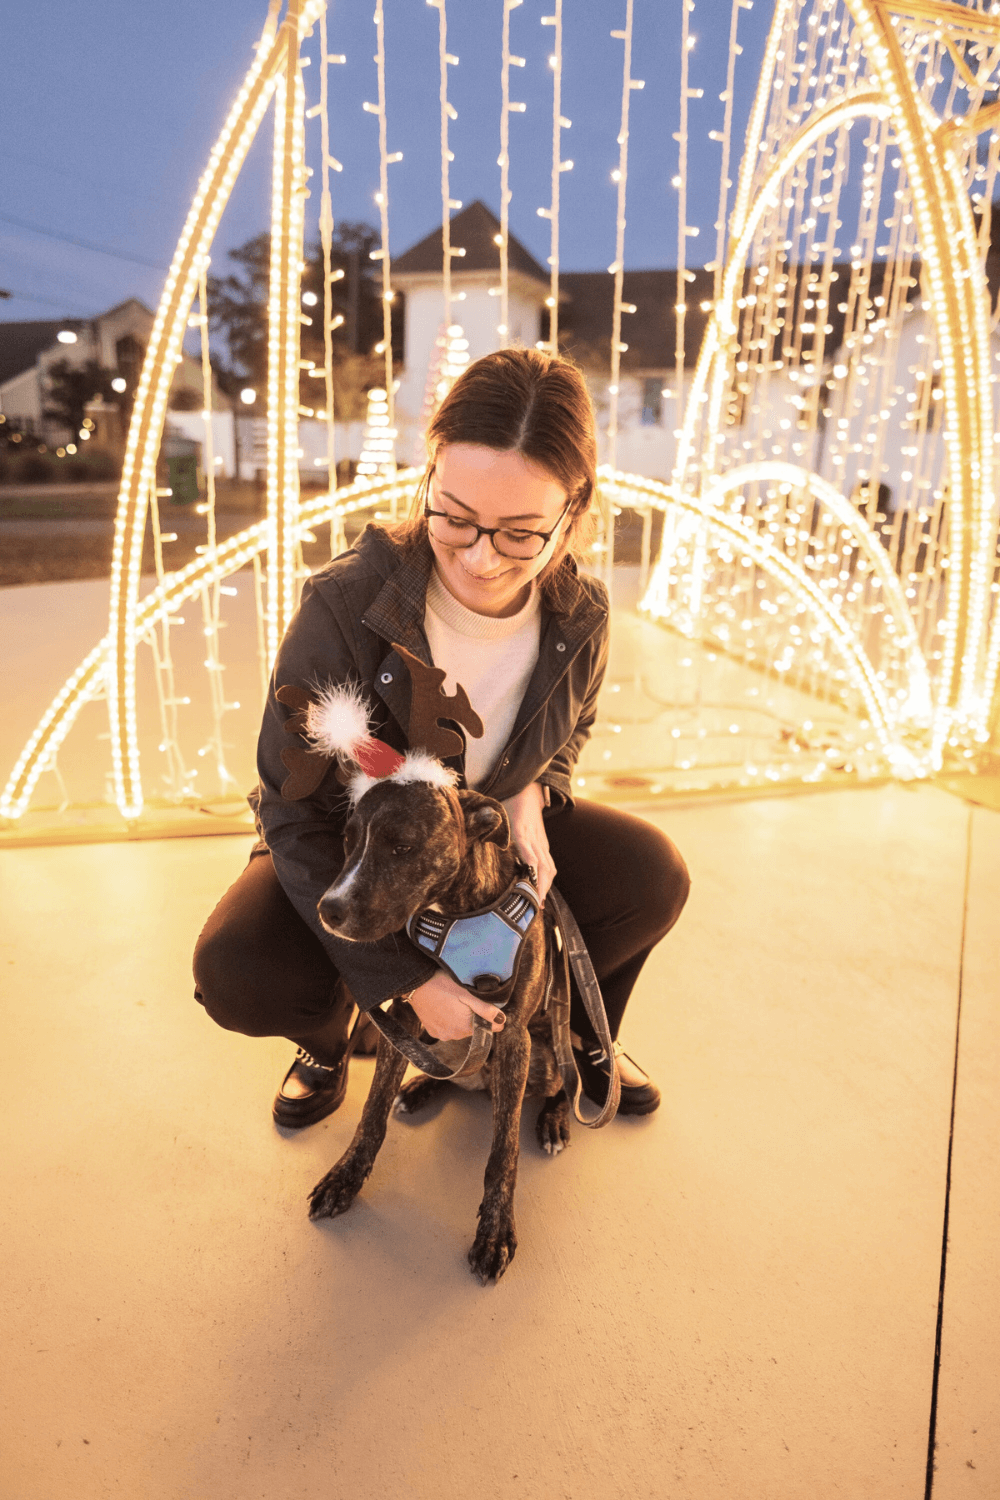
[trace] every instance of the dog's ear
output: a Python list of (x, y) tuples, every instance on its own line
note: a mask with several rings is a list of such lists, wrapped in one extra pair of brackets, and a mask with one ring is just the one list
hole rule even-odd
[(502, 804), (494, 799), (474, 791), (463, 791), (460, 795), (467, 834), (470, 840), (495, 843), (502, 851), (510, 846), (510, 827), (507, 814)]

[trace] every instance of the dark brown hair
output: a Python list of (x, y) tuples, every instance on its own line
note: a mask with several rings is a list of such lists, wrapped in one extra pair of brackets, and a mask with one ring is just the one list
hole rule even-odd
[[(579, 554), (591, 538), (597, 482), (597, 446), (593, 405), (581, 372), (571, 360), (535, 349), (509, 348), (484, 356), (470, 365), (451, 388), (429, 424), (426, 437), (429, 458), (428, 475), (440, 448), (457, 443), (477, 444), (501, 452), (516, 452), (540, 467), (565, 490), (570, 503), (569, 521), (552, 558), (538, 577), (549, 605), (557, 610), (563, 607), (571, 565), (564, 566), (568, 552)], [(415, 513), (399, 539), (416, 541), (427, 533), (422, 515), (426, 486), (418, 487)]]

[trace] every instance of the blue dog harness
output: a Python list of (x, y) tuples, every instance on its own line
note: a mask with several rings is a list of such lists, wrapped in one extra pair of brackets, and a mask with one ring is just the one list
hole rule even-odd
[(494, 903), (475, 912), (451, 916), (433, 907), (415, 914), (407, 923), (407, 934), (418, 949), (431, 958), (460, 985), (475, 996), (502, 1007), (507, 1003), (513, 990), (525, 938), (540, 909), (537, 891), (523, 867), (522, 871)]
[[(551, 912), (554, 927), (549, 944), (543, 1008), (551, 1011), (552, 1042), (564, 1088), (579, 1122), (596, 1129), (615, 1117), (620, 1097), (620, 1079), (600, 988), (579, 927), (555, 886), (551, 886), (546, 909)], [(525, 937), (541, 911), (539, 898), (527, 867), (521, 864), (514, 880), (496, 901), (477, 912), (451, 916), (432, 907), (414, 915), (405, 927), (410, 940), (470, 993), (502, 1008), (511, 998)], [(420, 1041), (392, 1010), (405, 996), (395, 998), (389, 1014), (376, 1007), (368, 1014), (378, 1029), (405, 1058), (436, 1079), (455, 1079), (479, 1072), (489, 1058), (493, 1037), (491, 1024), (475, 1011), (472, 1015), (472, 1033), (465, 1059), (455, 1068), (432, 1047)], [(570, 1030), (570, 998), (571, 972), (592, 1028), (611, 1064), (606, 1102), (595, 1118), (587, 1119), (581, 1110), (582, 1087), (572, 1048)]]

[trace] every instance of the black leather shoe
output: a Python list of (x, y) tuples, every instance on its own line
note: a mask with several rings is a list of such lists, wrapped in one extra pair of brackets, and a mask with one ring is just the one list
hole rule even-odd
[[(599, 1106), (603, 1106), (607, 1098), (610, 1070), (607, 1055), (598, 1043), (585, 1044), (582, 1049), (573, 1049), (584, 1092), (591, 1101)], [(651, 1113), (657, 1109), (661, 1101), (660, 1091), (648, 1076), (646, 1083), (641, 1085), (622, 1085), (618, 1113), (622, 1115), (642, 1115)], [(615, 1056), (625, 1056), (620, 1043), (614, 1042)], [(640, 1066), (630, 1058), (636, 1068)]]
[[(303, 1128), (324, 1118), (338, 1109), (346, 1094), (350, 1056), (353, 1049), (348, 1043), (337, 1066), (330, 1067), (320, 1064), (301, 1048), (297, 1050), (296, 1058), (282, 1082), (273, 1104), (273, 1116), (277, 1125), (290, 1129)], [(306, 1093), (285, 1094), (286, 1085), (293, 1077), (308, 1088)]]

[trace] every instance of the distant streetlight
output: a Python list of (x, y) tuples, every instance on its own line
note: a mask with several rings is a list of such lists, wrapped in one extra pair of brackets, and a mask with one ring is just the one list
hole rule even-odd
[(57, 341), (64, 344), (74, 344), (78, 341), (76, 332), (68, 330), (62, 330), (57, 333)]
[(127, 387), (127, 383), (125, 379), (121, 377), (116, 377), (111, 382), (111, 389), (117, 393), (124, 393)]
[(253, 404), (256, 400), (257, 394), (255, 390), (249, 387), (243, 389), (240, 394), (241, 402), (247, 405)]
[(302, 301), (305, 306), (313, 306), (317, 305), (319, 299), (316, 293), (308, 290), (302, 293)]

